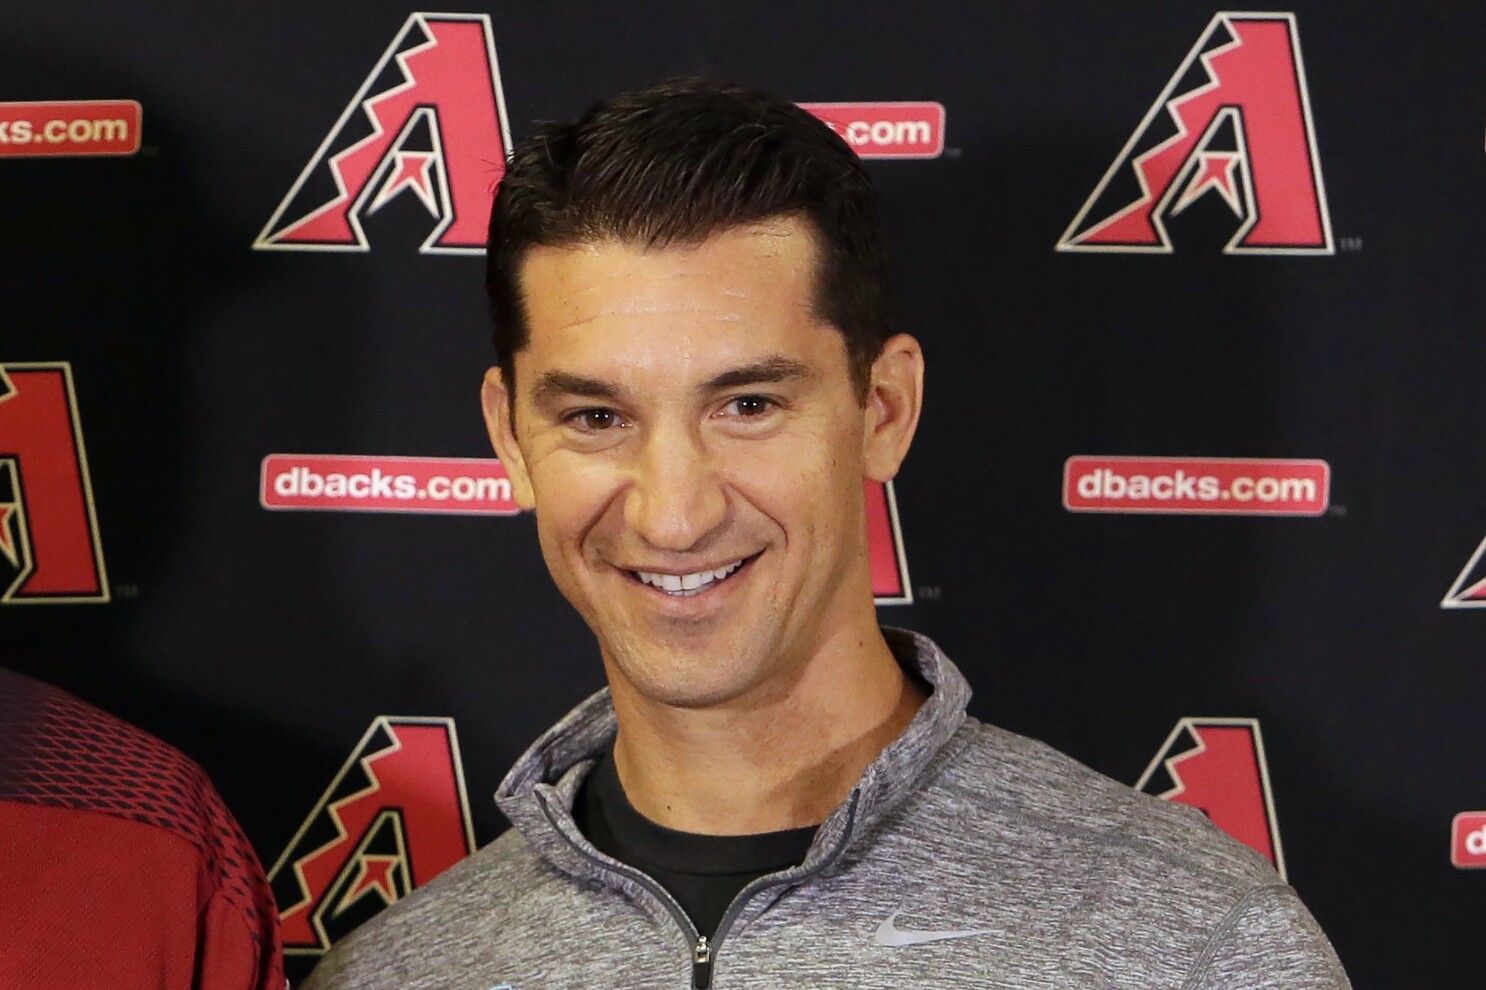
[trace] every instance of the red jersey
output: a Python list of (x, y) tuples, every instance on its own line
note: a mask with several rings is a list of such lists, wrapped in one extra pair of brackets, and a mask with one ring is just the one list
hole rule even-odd
[(276, 908), (255, 853), (202, 770), (185, 756), (150, 735), (51, 687), (0, 669), (0, 951), (0, 989), (33, 990), (285, 990)]

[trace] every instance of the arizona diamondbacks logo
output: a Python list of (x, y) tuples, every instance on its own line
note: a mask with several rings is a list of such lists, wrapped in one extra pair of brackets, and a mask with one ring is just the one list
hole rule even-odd
[(1057, 244), (1059, 251), (1172, 253), (1166, 221), (1182, 213), (1209, 192), (1215, 193), (1241, 222), (1224, 249), (1225, 254), (1334, 254), (1332, 234), (1294, 14), (1225, 12), (1216, 14)]
[(261, 250), (368, 251), (369, 245), (361, 223), (404, 192), (413, 195), (437, 222), (420, 249), (420, 254), (482, 254), (493, 190), (504, 173), (510, 137), (488, 14), (412, 14), (335, 124), (252, 246)]
[(71, 366), (66, 362), (0, 363), (0, 604), (69, 603), (104, 603), (110, 598)]
[(1259, 722), (1251, 718), (1187, 718), (1181, 718), (1135, 787), (1141, 791), (1201, 809), (1221, 830), (1265, 856), (1284, 879), (1286, 872)]
[(473, 852), (475, 847), (453, 719), (377, 716), (268, 875), (279, 906), (286, 955), (321, 955), (341, 936)]

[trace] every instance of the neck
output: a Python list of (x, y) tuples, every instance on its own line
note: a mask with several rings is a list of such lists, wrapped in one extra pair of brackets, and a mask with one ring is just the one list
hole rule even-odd
[(638, 812), (654, 822), (679, 831), (716, 835), (752, 834), (817, 825), (843, 802), (867, 766), (902, 732), (924, 701), (923, 691), (902, 670), (873, 621), (869, 633), (838, 637), (813, 655), (792, 684), (763, 702), (751, 698), (699, 709), (682, 709), (647, 699), (620, 682), (611, 684), (619, 728), (614, 759), (627, 797)]

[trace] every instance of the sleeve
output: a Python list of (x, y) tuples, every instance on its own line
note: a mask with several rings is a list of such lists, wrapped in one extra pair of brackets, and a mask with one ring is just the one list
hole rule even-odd
[(202, 821), (203, 871), (198, 884), (197, 965), (193, 990), (286, 990), (277, 906), (257, 856), (247, 838), (203, 774), (198, 814)]
[(1183, 984), (1183, 990), (1350, 990), (1351, 986), (1343, 968), (1323, 931), (1291, 887), (1278, 884), (1252, 888), (1220, 922)]
[(276, 929), (272, 919), (252, 911), (244, 911), (242, 902), (219, 892), (208, 901), (199, 921), (197, 974), (194, 985), (195, 990), (286, 990)]

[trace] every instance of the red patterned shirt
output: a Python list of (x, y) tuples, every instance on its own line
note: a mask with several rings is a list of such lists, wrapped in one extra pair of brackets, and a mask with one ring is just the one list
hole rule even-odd
[(151, 736), (52, 687), (0, 669), (0, 965), (0, 987), (33, 990), (281, 990), (285, 987), (275, 905), (253, 850), (202, 770), (182, 754)]

